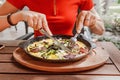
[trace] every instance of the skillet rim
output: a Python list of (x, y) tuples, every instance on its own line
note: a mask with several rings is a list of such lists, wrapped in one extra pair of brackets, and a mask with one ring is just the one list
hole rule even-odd
[[(79, 36), (77, 39), (79, 40), (77, 41), (80, 41), (84, 43), (88, 48), (89, 49), (88, 53), (84, 54), (85, 55), (78, 56), (74, 58), (70, 59), (72, 58), (68, 59), (67, 58), (65, 59), (55, 59), (57, 60), (53, 59), (46, 59), (42, 58), (32, 55), (27, 51), (27, 47), (28, 45), (34, 43), (32, 42), (38, 41), (43, 39), (47, 39), (49, 37), (43, 36), (39, 36), (35, 38), (32, 38), (24, 42), (21, 42), (19, 45), (19, 47), (23, 49), (27, 55), (28, 55), (34, 59), (34, 60), (38, 60), (48, 62), (56, 62), (54, 63), (59, 62), (57, 63), (66, 62), (74, 62), (79, 60), (85, 57), (89, 54), (91, 53), (92, 49), (92, 45), (89, 40), (84, 39), (84, 38)], [(70, 39), (72, 36), (66, 35), (53, 35), (53, 37), (60, 38)]]

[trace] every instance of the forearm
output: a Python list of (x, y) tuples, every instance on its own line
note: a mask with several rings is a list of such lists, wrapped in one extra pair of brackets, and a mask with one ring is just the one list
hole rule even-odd
[(8, 22), (7, 21), (7, 16), (0, 16), (0, 31), (1, 31), (9, 27), (10, 26)]
[[(11, 26), (8, 22), (7, 19), (7, 15), (3, 16), (0, 16), (0, 31), (1, 31)], [(11, 18), (11, 22), (14, 24), (17, 24), (18, 22), (22, 20), (22, 19), (21, 15), (17, 13), (13, 13), (10, 17)]]
[(8, 14), (13, 12), (17, 12), (19, 9), (18, 10), (15, 6), (11, 5), (8, 1), (7, 3), (7, 0), (6, 0), (4, 4), (1, 6), (0, 7), (0, 31), (1, 31), (9, 27), (10, 27), (10, 25), (7, 20), (7, 16)]

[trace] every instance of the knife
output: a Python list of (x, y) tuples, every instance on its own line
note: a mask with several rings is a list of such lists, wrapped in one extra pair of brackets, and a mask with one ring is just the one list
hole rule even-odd
[(52, 39), (56, 46), (57, 45), (58, 46), (65, 51), (68, 52), (72, 53), (72, 51), (68, 48), (66, 47), (62, 44), (55, 38), (50, 35), (42, 28), (41, 27), (40, 32), (45, 35), (51, 39)]

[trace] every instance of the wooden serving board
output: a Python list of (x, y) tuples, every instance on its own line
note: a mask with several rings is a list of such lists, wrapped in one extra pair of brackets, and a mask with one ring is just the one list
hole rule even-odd
[(46, 71), (57, 72), (68, 72), (79, 71), (83, 71), (93, 69), (102, 65), (106, 62), (109, 57), (108, 53), (103, 49), (100, 47), (96, 47), (98, 48), (94, 49), (94, 52), (90, 54), (86, 57), (80, 60), (75, 62), (63, 63), (56, 63), (44, 62), (39, 60), (35, 60), (25, 53), (21, 48), (17, 48), (13, 53), (13, 57), (14, 57), (16, 61), (25, 66), (33, 69)]

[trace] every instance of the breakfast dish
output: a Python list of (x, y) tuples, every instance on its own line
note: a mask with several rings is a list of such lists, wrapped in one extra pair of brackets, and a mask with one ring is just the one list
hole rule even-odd
[(88, 47), (82, 42), (80, 41), (78, 41), (73, 45), (68, 44), (70, 43), (70, 39), (65, 39), (59, 38), (58, 41), (66, 47), (69, 47), (67, 48), (71, 49), (71, 53), (69, 52), (67, 52), (63, 50), (58, 46), (54, 44), (53, 40), (49, 39), (44, 39), (37, 41), (34, 42), (30, 44), (26, 47), (27, 52), (29, 52), (29, 54), (35, 57), (44, 59), (53, 60), (59, 60), (72, 59), (78, 56), (80, 56), (88, 53), (89, 51)]

